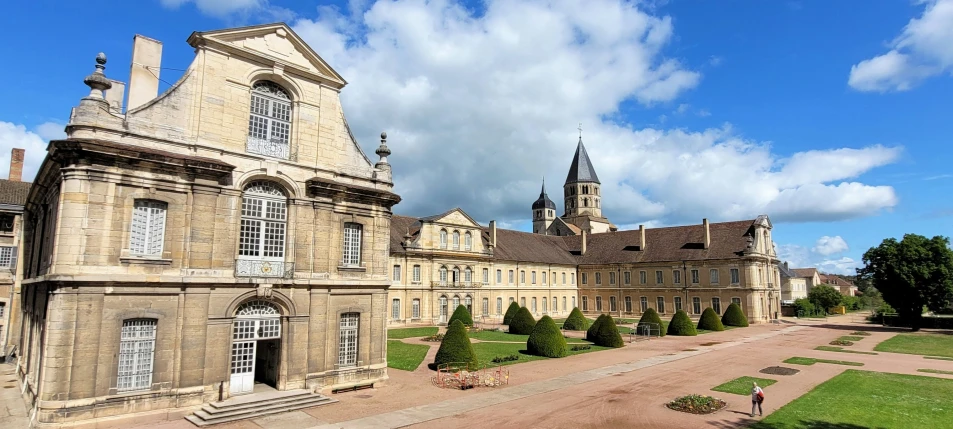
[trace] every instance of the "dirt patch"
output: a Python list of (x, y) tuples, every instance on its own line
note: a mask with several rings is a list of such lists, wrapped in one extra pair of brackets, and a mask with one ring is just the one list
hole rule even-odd
[(763, 369), (759, 371), (760, 373), (776, 375), (783, 375), (787, 376), (796, 374), (801, 371), (796, 369), (791, 368), (776, 366), (772, 366)]
[(628, 389), (612, 389), (608, 391), (608, 393), (613, 394), (625, 394), (630, 392), (632, 390)]

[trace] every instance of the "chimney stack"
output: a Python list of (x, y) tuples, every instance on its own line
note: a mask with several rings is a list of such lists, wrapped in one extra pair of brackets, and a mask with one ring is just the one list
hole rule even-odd
[(786, 262), (785, 260), (784, 265), (785, 270), (789, 270), (789, 265), (787, 261)]
[(587, 230), (583, 229), (582, 232), (581, 251), (581, 255), (585, 255), (587, 250)]
[(492, 247), (496, 247), (496, 224), (495, 220), (491, 220), (489, 224), (490, 235), (489, 239), (490, 243), (488, 244)]
[(709, 222), (707, 218), (703, 218), (704, 234), (704, 249), (709, 249), (710, 245), (710, 233)]
[(8, 179), (11, 181), (16, 181), (18, 182), (22, 180), (22, 172), (25, 154), (25, 150), (20, 148), (12, 149), (10, 165)]
[(126, 106), (127, 111), (131, 111), (157, 97), (158, 93), (162, 47), (162, 42), (137, 34), (134, 38), (131, 69), (128, 88), (128, 100)]
[(645, 230), (644, 225), (639, 224), (640, 240), (640, 250), (644, 251), (646, 248), (646, 241)]
[(113, 113), (122, 114), (123, 110), (123, 103), (125, 92), (125, 84), (126, 83), (110, 79), (112, 86), (110, 89), (105, 92), (105, 100), (110, 104), (110, 109)]

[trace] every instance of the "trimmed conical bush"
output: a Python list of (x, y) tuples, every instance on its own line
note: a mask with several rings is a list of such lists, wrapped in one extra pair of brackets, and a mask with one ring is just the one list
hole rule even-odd
[(740, 306), (736, 303), (731, 303), (727, 308), (721, 320), (722, 324), (725, 326), (748, 327), (749, 324)]
[(682, 310), (678, 310), (673, 317), (668, 327), (667, 332), (668, 335), (683, 336), (696, 336), (697, 332), (694, 325), (686, 312)]
[(504, 325), (509, 325), (511, 322), (513, 317), (516, 315), (520, 308), (520, 306), (515, 302), (511, 302), (504, 315), (503, 322)]
[(526, 307), (521, 307), (514, 317), (509, 325), (508, 332), (512, 334), (527, 335), (531, 334), (537, 322)]
[(584, 316), (580, 310), (577, 307), (572, 310), (570, 314), (566, 320), (563, 324), (563, 329), (566, 330), (580, 331), (587, 330), (589, 326), (589, 322)]
[(533, 355), (555, 358), (563, 357), (568, 354), (568, 348), (567, 343), (561, 332), (551, 317), (547, 316), (543, 316), (536, 324), (529, 337), (527, 343), (527, 351)]
[(477, 363), (475, 354), (467, 334), (466, 329), (461, 321), (455, 320), (450, 325), (441, 343), (435, 358), (434, 363), (438, 365), (449, 363), (470, 363), (474, 365)]
[(697, 326), (697, 329), (702, 329), (712, 331), (724, 331), (724, 327), (719, 318), (717, 314), (711, 307), (707, 307), (704, 311), (701, 317)]
[(448, 322), (448, 327), (454, 320), (459, 320), (464, 326), (469, 327), (473, 327), (473, 321), (471, 315), (469, 311), (465, 306), (461, 304), (455, 310), (451, 316)]
[[(659, 315), (656, 310), (652, 308), (648, 308), (643, 314), (638, 323), (637, 326), (644, 324), (654, 324), (651, 329), (659, 329), (660, 336), (664, 336), (665, 332), (661, 330), (662, 328), (662, 322)], [(642, 329), (648, 329), (647, 327)]]
[(595, 345), (606, 347), (612, 347), (616, 348), (623, 347), (624, 343), (617, 327), (612, 317), (604, 314), (598, 317), (603, 321), (598, 320), (592, 325), (597, 327), (596, 328), (593, 333), (591, 340)]
[(592, 323), (587, 329), (586, 334), (586, 340), (590, 341), (594, 341), (595, 334), (598, 330), (600, 324), (604, 322), (604, 315), (600, 314)]

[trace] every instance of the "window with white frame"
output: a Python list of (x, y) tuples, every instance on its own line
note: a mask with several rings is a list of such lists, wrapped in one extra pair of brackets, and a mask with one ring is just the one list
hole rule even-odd
[(679, 270), (673, 270), (672, 275), (673, 273), (673, 283), (676, 284), (680, 284), (681, 282), (681, 271)]
[(412, 277), (412, 281), (415, 283), (419, 283), (421, 280), (421, 266), (419, 265), (414, 265), (413, 268)]
[(489, 269), (487, 268), (483, 268), (482, 271), (482, 283), (485, 284), (489, 284)]
[(639, 283), (644, 285), (645, 284), (647, 283), (647, 272), (643, 270), (639, 272)]
[(401, 319), (400, 314), (400, 299), (393, 299), (392, 302), (392, 319), (396, 321)]
[(545, 272), (542, 272), (542, 284), (545, 285), (547, 284), (547, 272), (543, 271)]
[(630, 313), (632, 312), (632, 301), (631, 296), (625, 296), (624, 299), (625, 312)]
[(496, 283), (498, 284), (502, 284), (502, 270), (498, 269), (496, 271)]
[(526, 285), (526, 281), (525, 270), (521, 270), (520, 273), (520, 284)]
[(657, 309), (658, 313), (665, 313), (665, 310), (664, 297), (657, 297)]
[(740, 283), (740, 276), (739, 269), (737, 268), (731, 268), (730, 271), (730, 276), (731, 284), (736, 284)]
[[(134, 205), (131, 225), (130, 244), (130, 253), (137, 255), (158, 257), (162, 255), (164, 240), (164, 231), (166, 220), (167, 204), (159, 201), (145, 200), (135, 200)], [(0, 266), (2, 266), (2, 257), (0, 257)]]
[(453, 250), (459, 250), (460, 246), (460, 235), (459, 231), (453, 231), (452, 236), (452, 246)]
[(419, 319), (420, 317), (420, 299), (413, 299), (412, 302), (412, 318), (415, 319)]
[(556, 296), (552, 297), (552, 311), (554, 312), (558, 312), (558, 301)]
[(575, 308), (576, 308), (576, 297), (575, 295), (571, 297), (572, 303), (572, 307)]
[(275, 83), (267, 81), (259, 81), (253, 85), (251, 95), (250, 112), (247, 145), (247, 152), (276, 158), (289, 159), (291, 154), (290, 145), (292, 106), (290, 98), (287, 92)]
[(691, 281), (694, 285), (695, 284), (699, 283), (699, 270), (697, 269), (692, 269), (691, 272)]
[(566, 283), (566, 274), (567, 273), (563, 272), (561, 277), (562, 279), (562, 284), (565, 285)]
[(464, 271), (464, 282), (467, 283), (471, 283), (472, 281), (472, 272), (471, 268), (467, 267)]
[(525, 297), (521, 297), (520, 300), (520, 306), (522, 307), (526, 307), (526, 299)]
[(455, 296), (452, 300), (454, 312), (456, 309), (456, 308), (460, 306), (461, 301), (459, 296)]
[(537, 299), (536, 297), (532, 297), (531, 302), (531, 309), (534, 314), (537, 313)]
[(363, 226), (361, 224), (348, 222), (344, 224), (344, 251), (343, 266), (359, 266), (361, 262), (361, 252), (362, 230)]
[(470, 251), (472, 247), (472, 236), (470, 232), (466, 232), (464, 236), (464, 242), (465, 250)]
[(447, 247), (448, 240), (447, 231), (443, 229), (441, 229), (439, 235), (440, 242), (440, 246), (442, 249), (446, 249)]
[(448, 281), (448, 272), (447, 268), (442, 266), (439, 270), (439, 280), (441, 285), (446, 285)]
[(542, 312), (545, 313), (548, 311), (548, 301), (546, 297), (542, 297)]
[(601, 285), (602, 283), (601, 272), (596, 272), (595, 275), (595, 284), (597, 285)]
[(531, 280), (532, 284), (536, 285), (536, 271), (531, 271)]
[(484, 297), (483, 299), (482, 297), (482, 315), (486, 317), (489, 313), (489, 298)]
[(4, 246), (0, 248), (0, 268), (7, 268), (14, 269), (16, 260), (16, 247)]
[(284, 259), (287, 212), (287, 206), (286, 195), (278, 186), (270, 182), (262, 181), (254, 181), (245, 187), (242, 204), (239, 246), (239, 259), (250, 259), (280, 261)]
[(664, 280), (663, 273), (661, 270), (657, 270), (655, 274), (656, 274), (656, 284), (660, 285), (664, 283)]
[(692, 306), (693, 314), (700, 314), (701, 312), (701, 305), (700, 298), (698, 297), (693, 297), (692, 300)]
[[(568, 297), (564, 296), (562, 298), (562, 303), (563, 311), (567, 311), (568, 310), (567, 303), (567, 298)], [(575, 297), (573, 297), (573, 301), (575, 301)], [(573, 305), (575, 305), (575, 302), (573, 302)]]
[(674, 304), (675, 310), (676, 312), (682, 310), (682, 298), (680, 297), (674, 297)]
[(614, 285), (616, 280), (615, 277), (616, 272), (610, 272), (609, 275), (609, 284), (610, 284)]
[(118, 391), (127, 391), (148, 389), (152, 386), (157, 321), (153, 319), (134, 319), (123, 321), (121, 330), (117, 382), (116, 387)]
[(401, 280), (401, 266), (399, 265), (394, 265), (393, 268), (393, 281), (398, 282), (402, 281)]
[(640, 310), (643, 314), (648, 308), (647, 299), (647, 297), (642, 296), (644, 297), (640, 297)]
[(352, 367), (357, 365), (359, 329), (359, 321), (360, 313), (352, 312), (341, 314), (339, 329), (339, 348), (338, 363), (339, 367)]
[(464, 300), (464, 304), (467, 310), (471, 315), (474, 313), (472, 307), (472, 299), (470, 296), (466, 296)]
[(602, 311), (602, 297), (600, 296), (596, 296), (595, 299), (596, 311)]
[(509, 270), (508, 273), (508, 284), (512, 285), (514, 282), (514, 270)]
[(499, 315), (503, 314), (503, 299), (502, 297), (498, 297), (496, 301), (496, 314)]
[(571, 278), (571, 284), (574, 285), (575, 285), (576, 274), (574, 273), (572, 273), (570, 274)]
[(717, 269), (710, 269), (710, 284), (714, 285), (719, 283), (719, 270)]

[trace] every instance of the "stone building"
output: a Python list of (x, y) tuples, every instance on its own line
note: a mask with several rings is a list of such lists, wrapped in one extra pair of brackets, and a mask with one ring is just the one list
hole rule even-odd
[(400, 201), (393, 188), (383, 134), (376, 165), (367, 158), (350, 132), (338, 95), (347, 83), (285, 24), (271, 24), (191, 34), (188, 41), (196, 56), (184, 74), (163, 93), (158, 94), (162, 43), (137, 35), (133, 40), (133, 64), (128, 85), (105, 78), (105, 55), (98, 56), (95, 72), (83, 80), (92, 90), (71, 112), (65, 140), (52, 141), (26, 202), (25, 221), (22, 354), (17, 368), (24, 394), (39, 424), (66, 422), (121, 414), (193, 406), (267, 386), (274, 389), (334, 389), (386, 380), (386, 325), (391, 207)]
[(31, 183), (22, 181), (22, 172), (25, 153), (24, 149), (12, 148), (9, 176), (7, 180), (0, 179), (0, 361), (5, 361), (8, 356), (13, 357), (16, 353), (16, 345), (19, 339), (19, 330), (20, 312), (18, 299), (21, 275), (19, 254), (21, 250), (23, 209)]
[(808, 288), (808, 278), (799, 276), (794, 270), (789, 268), (789, 264), (786, 262), (777, 264), (781, 280), (781, 298), (782, 304), (791, 304), (798, 299), (807, 298)]

